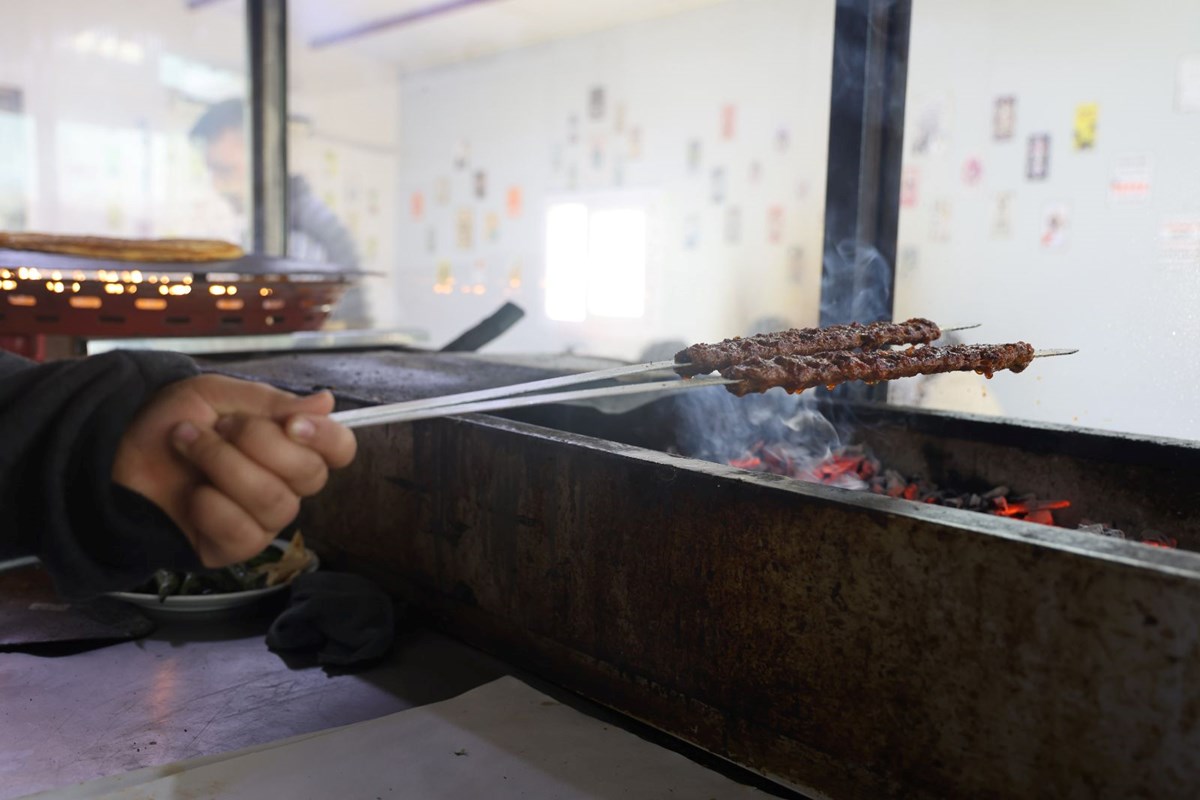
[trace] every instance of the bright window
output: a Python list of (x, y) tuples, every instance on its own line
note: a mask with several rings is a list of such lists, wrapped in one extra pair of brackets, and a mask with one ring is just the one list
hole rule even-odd
[(647, 246), (647, 213), (644, 207), (590, 207), (582, 203), (561, 203), (550, 206), (546, 215), (546, 315), (556, 321), (581, 322), (590, 317), (635, 319), (643, 317), (645, 309)]

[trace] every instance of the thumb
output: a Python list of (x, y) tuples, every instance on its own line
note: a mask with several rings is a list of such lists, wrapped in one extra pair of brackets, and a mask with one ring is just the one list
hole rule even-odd
[(332, 393), (327, 390), (300, 397), (290, 398), (286, 403), (286, 409), (281, 409), (283, 416), (291, 416), (297, 414), (304, 414), (324, 416), (333, 411), (335, 403)]

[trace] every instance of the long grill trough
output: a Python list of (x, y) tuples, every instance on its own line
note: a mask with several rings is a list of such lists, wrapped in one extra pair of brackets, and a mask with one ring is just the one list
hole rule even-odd
[[(898, 496), (869, 476), (852, 489), (762, 465), (764, 451), (781, 446), (775, 421), (731, 424), (742, 440), (717, 446), (696, 436), (697, 402), (680, 395), (607, 414), (591, 407), (549, 406), (498, 416), (473, 415), (362, 429), (359, 459), (303, 510), (303, 530), (331, 565), (377, 578), (458, 636), (667, 732), (814, 795), (836, 797), (1011, 797), (1100, 795), (1126, 797), (1196, 796), (1200, 688), (1200, 519), (1193, 513), (1200, 483), (1200, 448), (1188, 443), (881, 406), (805, 406), (840, 427), (849, 414), (854, 434), (804, 470), (842, 468), (836, 458), (868, 458), (905, 481)], [(548, 371), (453, 354), (372, 353), (284, 356), (215, 365), (221, 371), (264, 378), (296, 390), (333, 387), (347, 408), (545, 377)], [(1030, 495), (1057, 506), (1008, 516), (969, 503), (1000, 488), (1007, 504)], [(909, 484), (936, 490), (968, 507), (905, 497)], [(720, 403), (745, 403), (716, 388)]]

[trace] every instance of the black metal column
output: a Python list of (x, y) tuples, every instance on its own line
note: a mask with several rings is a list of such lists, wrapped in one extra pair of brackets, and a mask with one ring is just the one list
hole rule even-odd
[(890, 319), (892, 315), (907, 65), (912, 0), (837, 0), (835, 25), (821, 304), (821, 325)]
[(287, 27), (286, 0), (245, 0), (248, 38), (249, 84), (249, 134), (252, 184), (251, 189), (252, 239), (255, 252), (278, 256), (286, 255), (287, 235)]

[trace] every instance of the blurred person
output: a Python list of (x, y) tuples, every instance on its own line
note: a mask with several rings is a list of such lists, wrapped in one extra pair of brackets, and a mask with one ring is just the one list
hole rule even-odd
[[(212, 105), (193, 126), (189, 136), (201, 152), (208, 167), (214, 187), (240, 215), (248, 212), (249, 168), (246, 142), (244, 105), (241, 99), (230, 99)], [(350, 233), (332, 211), (317, 197), (306, 179), (298, 174), (288, 177), (288, 256), (295, 259), (334, 264), (346, 271), (360, 270), (360, 256)], [(372, 326), (364, 288), (352, 285), (341, 297), (330, 318), (330, 322), (352, 328), (366, 328)]]

